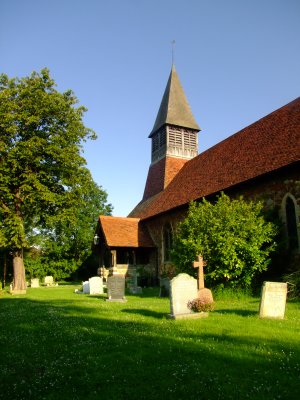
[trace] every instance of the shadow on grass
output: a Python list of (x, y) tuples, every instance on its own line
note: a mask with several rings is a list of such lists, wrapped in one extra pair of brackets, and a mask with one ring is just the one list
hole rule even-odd
[[(264, 339), (264, 345), (272, 355), (257, 351), (257, 337), (241, 337), (231, 330), (231, 322), (221, 321), (224, 326), (221, 334), (208, 320), (170, 322), (164, 318), (165, 310), (158, 311), (146, 308), (141, 299), (132, 302), (132, 309), (120, 304), (113, 304), (81, 297), (65, 299), (55, 299), (53, 294), (51, 299), (39, 300), (24, 298), (2, 298), (0, 309), (0, 341), (1, 345), (0, 368), (1, 372), (0, 381), (1, 392), (6, 398), (19, 399), (39, 399), (54, 400), (63, 395), (64, 400), (97, 399), (128, 400), (184, 399), (241, 399), (246, 398), (272, 400), (280, 393), (282, 399), (294, 399), (298, 393), (299, 355), (299, 346), (271, 335)], [(226, 310), (216, 312), (236, 313), (244, 310)], [(155, 303), (155, 308), (160, 307), (160, 303)], [(138, 317), (147, 316), (147, 320)]]
[(147, 317), (158, 318), (156, 319), (161, 319), (166, 317), (167, 313), (154, 311), (153, 310), (145, 309), (123, 309), (122, 312), (124, 313), (140, 315)]
[(160, 289), (159, 287), (145, 287), (147, 288), (142, 288), (142, 293), (130, 293), (127, 289), (126, 292), (126, 296), (132, 296), (142, 298), (148, 298), (159, 297), (159, 293)]
[(218, 314), (234, 314), (240, 316), (246, 317), (258, 315), (258, 311), (254, 311), (241, 309), (217, 309), (219, 310), (214, 310), (214, 313)]

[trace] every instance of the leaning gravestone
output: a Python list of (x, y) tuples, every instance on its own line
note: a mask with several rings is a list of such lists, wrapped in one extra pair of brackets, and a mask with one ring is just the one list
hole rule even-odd
[(90, 286), (89, 281), (84, 281), (82, 284), (83, 289), (83, 293), (86, 294), (90, 294)]
[(125, 277), (122, 275), (112, 275), (114, 276), (109, 276), (107, 280), (107, 287), (108, 299), (105, 301), (118, 302), (125, 302), (127, 301), (125, 297)]
[(197, 318), (202, 317), (207, 315), (204, 313), (195, 313), (188, 308), (188, 302), (197, 298), (198, 293), (197, 280), (185, 273), (181, 273), (174, 278), (170, 282), (170, 313), (167, 317), (174, 319), (193, 318)]
[(264, 282), (262, 289), (260, 305), (259, 316), (261, 318), (268, 318), (283, 319), (285, 314), (285, 310), (287, 293), (287, 283), (273, 282)]
[(96, 276), (89, 279), (89, 293), (90, 295), (94, 295), (103, 294), (103, 278), (102, 278), (98, 276), (96, 278)]

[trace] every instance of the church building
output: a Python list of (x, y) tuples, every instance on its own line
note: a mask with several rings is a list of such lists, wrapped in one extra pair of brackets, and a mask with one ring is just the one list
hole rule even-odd
[(149, 135), (151, 142), (151, 161), (142, 199), (127, 217), (100, 216), (96, 230), (94, 251), (99, 255), (99, 265), (123, 273), (131, 266), (143, 265), (151, 276), (158, 277), (166, 264), (171, 262), (170, 251), (174, 232), (177, 223), (185, 217), (190, 201), (199, 201), (204, 197), (208, 200), (213, 199), (222, 191), (232, 197), (243, 195), (245, 199), (262, 200), (266, 208), (277, 212), (282, 221), (287, 253), (298, 255), (300, 251), (300, 97), (238, 132), (198, 155), (198, 144), (200, 128), (193, 115), (174, 65), (172, 67), (154, 125)]

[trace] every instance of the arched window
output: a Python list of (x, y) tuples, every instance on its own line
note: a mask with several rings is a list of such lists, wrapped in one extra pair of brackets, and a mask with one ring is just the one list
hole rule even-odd
[(297, 204), (295, 199), (292, 195), (288, 194), (285, 198), (284, 207), (283, 212), (284, 210), (284, 221), (285, 219), (287, 237), (288, 247), (290, 251), (294, 251), (299, 249), (299, 236), (298, 227), (299, 219), (297, 211)]
[(164, 226), (163, 233), (163, 254), (164, 262), (169, 261), (170, 261), (171, 257), (171, 252), (173, 241), (173, 237), (172, 228), (170, 224), (168, 223)]

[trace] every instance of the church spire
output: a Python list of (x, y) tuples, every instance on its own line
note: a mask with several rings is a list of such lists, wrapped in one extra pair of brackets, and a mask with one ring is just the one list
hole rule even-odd
[(152, 142), (151, 161), (144, 192), (143, 201), (160, 192), (166, 188), (186, 162), (198, 154), (198, 133), (200, 129), (195, 120), (174, 66), (173, 65), (153, 128), (149, 136)]
[(153, 128), (149, 136), (151, 138), (157, 130), (159, 130), (162, 126), (166, 124), (178, 126), (192, 129), (199, 131), (200, 129), (192, 113), (191, 109), (184, 92), (174, 65), (172, 65), (171, 71), (160, 106)]

